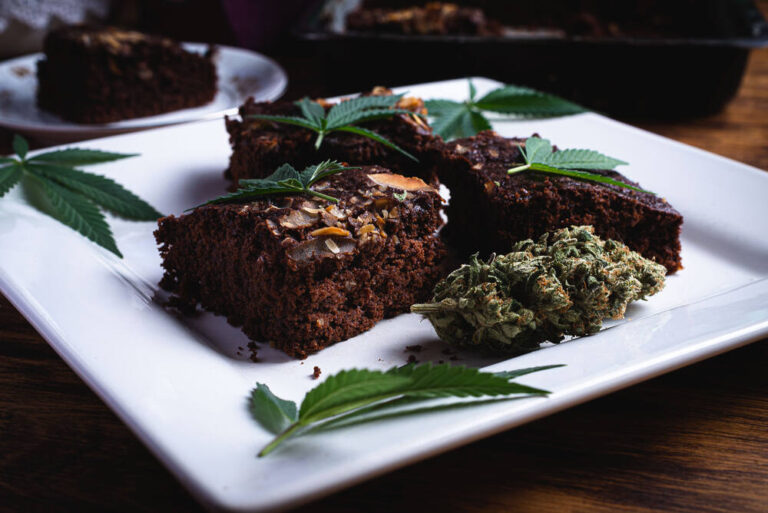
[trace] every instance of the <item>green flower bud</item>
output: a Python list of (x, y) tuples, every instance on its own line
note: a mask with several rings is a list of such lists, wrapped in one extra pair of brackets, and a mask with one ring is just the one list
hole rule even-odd
[(491, 257), (488, 262), (481, 261), (475, 256), (436, 285), (432, 303), (413, 305), (410, 311), (423, 314), (433, 325), (440, 339), (457, 345), (482, 347), (496, 352), (521, 353), (536, 349), (543, 341), (560, 342), (565, 335), (583, 336), (598, 332), (605, 318), (619, 319), (623, 317), (628, 303), (654, 294), (663, 288), (666, 271), (664, 267), (628, 249), (624, 244), (611, 240), (604, 241), (594, 234), (593, 226), (574, 226), (541, 236), (537, 242), (527, 240), (517, 243), (510, 254)]

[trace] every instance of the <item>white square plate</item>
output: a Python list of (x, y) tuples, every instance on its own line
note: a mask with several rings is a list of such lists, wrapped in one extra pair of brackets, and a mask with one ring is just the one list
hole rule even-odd
[[(215, 508), (237, 511), (256, 511), (295, 505), (409, 463), (529, 421), (760, 338), (768, 332), (768, 173), (648, 133), (588, 112), (562, 119), (494, 122), (495, 129), (505, 136), (527, 136), (536, 131), (562, 147), (589, 147), (632, 163), (622, 170), (645, 187), (663, 194), (685, 217), (682, 239), (684, 270), (669, 278), (666, 290), (646, 302), (630, 306), (627, 319), (593, 335), (502, 362), (462, 353), (460, 363), (500, 370), (559, 363), (568, 366), (524, 377), (521, 382), (553, 391), (549, 397), (509, 401), (369, 423), (294, 440), (262, 460), (255, 454), (272, 437), (249, 417), (245, 401), (255, 382), (266, 382), (277, 395), (298, 401), (317, 382), (309, 378), (314, 366), (320, 366), (324, 376), (352, 366), (384, 369), (406, 362), (405, 345), (423, 344), (420, 361), (445, 359), (430, 324), (411, 314), (384, 321), (367, 333), (331, 347), (301, 362), (262, 345), (259, 364), (248, 360), (245, 336), (221, 318), (206, 314), (191, 320), (175, 316), (152, 299), (162, 272), (152, 232), (155, 224), (110, 220), (125, 259), (121, 261), (24, 203), (18, 187), (0, 201), (0, 289), (76, 372), (116, 412), (199, 500)], [(218, 119), (89, 141), (81, 146), (126, 153), (141, 152), (141, 156), (92, 168), (121, 182), (165, 212), (177, 214), (225, 191), (223, 175), (230, 151), (223, 123)], [(464, 79), (401, 88), (424, 98), (465, 99), (468, 85)], [(475, 79), (480, 95), (499, 84), (487, 79)]]

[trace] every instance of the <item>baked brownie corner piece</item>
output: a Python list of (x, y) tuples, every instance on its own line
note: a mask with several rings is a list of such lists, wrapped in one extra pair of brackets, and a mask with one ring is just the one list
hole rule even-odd
[[(436, 184), (436, 177), (432, 163), (432, 157), (435, 153), (436, 143), (430, 127), (421, 117), (413, 115), (396, 115), (391, 118), (364, 123), (360, 125), (376, 132), (418, 158), (417, 162), (369, 138), (345, 132), (333, 132), (325, 136), (319, 150), (314, 145), (317, 134), (301, 127), (248, 118), (254, 114), (292, 116), (300, 116), (300, 109), (292, 102), (256, 102), (250, 97), (239, 109), (239, 118), (227, 118), (225, 122), (233, 152), (225, 175), (237, 184), (240, 179), (259, 178), (270, 174), (280, 165), (287, 162), (300, 169), (317, 162), (329, 159), (348, 163), (352, 165), (367, 165), (376, 164), (400, 174), (419, 177), (431, 184)], [(426, 110), (422, 99), (404, 96), (395, 107), (426, 115)], [(377, 86), (368, 95), (392, 95), (391, 90)], [(334, 104), (319, 100), (327, 109)]]
[[(506, 171), (515, 163), (523, 162), (518, 146), (525, 140), (503, 138), (490, 130), (473, 137), (456, 140), (446, 144), (444, 158), (446, 164), (441, 167), (440, 180), (451, 189), (451, 199), (447, 209), (448, 223), (444, 231), (451, 242), (466, 253), (479, 252), (483, 254), (509, 252), (514, 242), (538, 237), (544, 233), (573, 225), (593, 225), (598, 235), (623, 242), (633, 250), (664, 265), (670, 273), (681, 269), (680, 244), (679, 239), (683, 216), (661, 197), (616, 186), (598, 184), (564, 177), (527, 172), (508, 175)], [(592, 171), (632, 185), (639, 186), (616, 171)]]
[(373, 166), (347, 170), (315, 184), (312, 188), (340, 199), (338, 204), (306, 196), (265, 198), (251, 203), (207, 205), (179, 217), (169, 216), (160, 220), (156, 236), (166, 273), (160, 285), (184, 300), (224, 316), (254, 340), (268, 342), (292, 356), (302, 358), (329, 345), (364, 332), (381, 319), (409, 311), (410, 304), (428, 299), (442, 272), (441, 263), (446, 251), (436, 231), (441, 225), (441, 199), (435, 190), (419, 179), (393, 174), (382, 168)]
[(37, 101), (40, 107), (71, 121), (82, 123), (103, 123), (158, 114), (175, 110), (203, 105), (213, 100), (216, 92), (217, 75), (213, 59), (214, 50), (210, 47), (203, 56), (186, 50), (179, 44), (167, 38), (111, 27), (76, 25), (63, 27), (48, 34), (44, 42), (44, 58), (37, 63), (38, 86)]

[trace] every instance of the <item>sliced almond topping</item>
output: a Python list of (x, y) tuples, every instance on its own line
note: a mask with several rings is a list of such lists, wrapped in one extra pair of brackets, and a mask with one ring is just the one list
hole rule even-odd
[(396, 106), (399, 108), (404, 109), (411, 110), (415, 112), (421, 111), (424, 107), (424, 103), (422, 99), (415, 97), (402, 97), (398, 102)]
[(338, 246), (332, 239), (329, 238), (324, 240), (325, 244), (332, 253), (337, 254), (340, 252), (340, 248)]
[(386, 197), (382, 198), (379, 198), (374, 201), (374, 205), (375, 207), (380, 209), (386, 207), (390, 203), (390, 199)]
[(350, 236), (350, 232), (344, 229), (337, 227), (324, 227), (310, 232), (311, 235), (316, 237), (319, 236)]
[[(415, 114), (411, 114), (409, 117), (410, 120), (418, 126), (420, 127), (428, 130), (430, 128), (423, 119), (423, 118)], [(426, 112), (420, 112), (425, 115), (426, 115)], [(422, 111), (426, 111), (426, 109), (421, 109)]]
[(389, 89), (383, 86), (375, 86), (372, 91), (371, 94), (373, 96), (382, 96), (391, 95), (392, 91)]
[(356, 240), (349, 238), (341, 238), (336, 240), (326, 239), (309, 239), (294, 245), (288, 249), (288, 256), (295, 261), (308, 261), (314, 258), (322, 258), (334, 256), (340, 254), (352, 253), (356, 247)]
[(456, 152), (460, 154), (463, 154), (467, 152), (468, 150), (467, 148), (459, 144), (456, 144), (455, 149)]
[(407, 191), (414, 191), (425, 190), (436, 191), (419, 178), (413, 177), (406, 177), (401, 175), (389, 173), (377, 173), (375, 174), (369, 174), (368, 177), (376, 184)]
[(367, 224), (373, 222), (374, 218), (370, 211), (365, 211), (358, 216), (357, 219), (361, 224)]
[(271, 233), (275, 235), (279, 235), (280, 231), (277, 224), (271, 219), (266, 219), (266, 224)]
[(280, 225), (289, 229), (302, 228), (311, 226), (318, 221), (318, 216), (307, 212), (303, 210), (292, 209), (287, 215), (283, 216), (278, 220)]

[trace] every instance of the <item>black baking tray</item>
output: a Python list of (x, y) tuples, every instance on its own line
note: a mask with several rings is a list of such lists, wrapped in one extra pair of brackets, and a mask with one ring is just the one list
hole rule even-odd
[[(654, 119), (694, 117), (716, 113), (734, 96), (739, 87), (751, 48), (768, 46), (768, 23), (751, 0), (677, 0), (676, 18), (656, 34), (651, 30), (639, 30), (643, 25), (643, 17), (634, 17), (630, 34), (601, 36), (546, 32), (502, 36), (408, 35), (345, 32), (332, 29), (328, 11), (329, 4), (338, 4), (338, 0), (317, 2), (292, 30), (300, 52), (322, 70), (323, 79), (336, 91), (366, 90), (375, 84), (393, 85), (424, 82), (466, 76), (485, 76), (505, 82), (533, 87), (560, 95), (598, 111), (617, 116)], [(489, 14), (500, 17), (512, 9), (514, 1), (476, 0), (460, 4), (483, 7)], [(538, 15), (549, 12), (561, 13), (563, 0), (537, 0)], [(609, 1), (614, 10), (618, 4), (631, 17), (633, 0)], [(648, 0), (634, 0), (644, 17), (650, 13)], [(599, 5), (600, 0), (582, 1), (588, 9)], [(659, 9), (675, 4), (675, 0), (658, 1)], [(579, 4), (579, 0), (572, 0), (570, 5)], [(405, 5), (402, 1), (386, 3)]]

